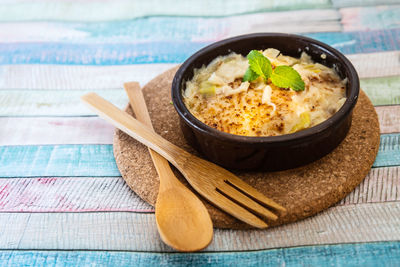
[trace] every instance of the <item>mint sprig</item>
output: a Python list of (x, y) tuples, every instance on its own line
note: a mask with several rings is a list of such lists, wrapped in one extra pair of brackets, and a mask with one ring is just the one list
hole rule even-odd
[(249, 62), (249, 67), (252, 71), (260, 76), (261, 76), (266, 80), (269, 78), (272, 72), (272, 67), (271, 63), (268, 58), (267, 58), (260, 52), (256, 50), (252, 50), (247, 56), (247, 58)]
[(300, 75), (296, 70), (289, 66), (277, 66), (273, 71), (271, 63), (267, 57), (266, 57), (260, 52), (256, 50), (251, 50), (247, 56), (249, 63), (249, 68), (247, 69), (243, 78), (243, 81), (253, 81), (261, 76), (267, 84), (269, 78), (275, 86), (283, 88), (290, 88), (295, 91), (302, 91), (305, 89), (305, 85)]
[(296, 70), (289, 66), (281, 65), (282, 66), (277, 66), (270, 77), (271, 82), (276, 86), (283, 88), (290, 88), (294, 90), (295, 91), (303, 91), (305, 87), (305, 84), (300, 75)]

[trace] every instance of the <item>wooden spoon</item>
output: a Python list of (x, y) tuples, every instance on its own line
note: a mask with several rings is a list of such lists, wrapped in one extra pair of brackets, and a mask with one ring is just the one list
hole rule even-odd
[[(156, 204), (156, 223), (162, 240), (168, 245), (180, 251), (188, 252), (200, 250), (209, 245), (212, 239), (213, 233), (213, 226), (208, 212), (206, 208), (196, 195), (182, 184), (176, 177), (172, 171), (167, 160), (154, 151), (149, 149), (150, 154), (160, 179), (160, 184)], [(141, 89), (137, 82), (124, 83), (125, 90), (129, 98), (132, 109), (133, 109), (137, 119), (149, 127), (154, 130), (151, 121)]]

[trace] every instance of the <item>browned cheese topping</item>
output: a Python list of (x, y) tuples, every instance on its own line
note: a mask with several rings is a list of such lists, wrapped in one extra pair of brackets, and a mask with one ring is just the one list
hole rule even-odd
[(217, 58), (208, 65), (196, 70), (193, 79), (187, 82), (184, 97), (185, 104), (191, 113), (202, 122), (218, 130), (232, 134), (248, 136), (273, 136), (291, 133), (319, 124), (327, 119), (340, 109), (346, 99), (345, 94), (346, 80), (340, 79), (335, 70), (314, 62), (304, 52), (300, 59), (281, 55), (277, 49), (266, 49), (263, 53), (271, 62), (273, 67), (280, 65), (290, 65), (299, 72), (305, 84), (305, 90), (297, 92), (290, 89), (277, 87), (272, 84), (267, 84), (260, 78), (252, 82), (241, 82), (248, 65), (247, 60), (242, 56), (233, 53), (227, 56)]

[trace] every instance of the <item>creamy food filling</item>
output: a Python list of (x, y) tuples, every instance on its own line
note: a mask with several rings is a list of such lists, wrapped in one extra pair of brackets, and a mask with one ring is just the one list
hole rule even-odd
[(305, 91), (296, 91), (286, 88), (280, 88), (270, 83), (263, 81), (261, 77), (251, 82), (243, 81), (243, 77), (249, 65), (247, 59), (241, 55), (233, 53), (229, 55), (216, 58), (208, 65), (196, 70), (193, 79), (186, 82), (186, 87), (183, 93), (185, 105), (194, 116), (204, 123), (216, 129), (232, 134), (248, 136), (273, 136), (292, 133), (314, 126), (326, 120), (339, 110), (346, 100), (346, 79), (341, 79), (334, 69), (315, 62), (304, 51), (299, 59), (283, 55), (277, 49), (266, 49), (261, 53), (270, 60), (273, 68), (282, 65), (292, 66), (300, 75), (305, 84)]

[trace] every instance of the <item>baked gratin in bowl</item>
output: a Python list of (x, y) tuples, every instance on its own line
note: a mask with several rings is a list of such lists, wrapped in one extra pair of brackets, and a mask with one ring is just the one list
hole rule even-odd
[[(217, 42), (202, 49), (186, 60), (177, 71), (172, 83), (172, 101), (180, 119), (181, 128), (188, 143), (211, 161), (228, 169), (243, 170), (255, 170), (274, 171), (294, 168), (317, 160), (330, 152), (337, 147), (346, 136), (350, 128), (352, 119), (352, 111), (357, 101), (359, 90), (359, 79), (356, 71), (348, 59), (342, 54), (328, 45), (313, 39), (297, 35), (274, 33), (257, 33), (235, 37)], [(339, 109), (330, 117), (317, 125), (292, 133), (273, 136), (249, 136), (233, 134), (219, 130), (204, 123), (193, 115), (185, 104), (184, 94), (188, 81), (192, 81), (196, 71), (207, 65), (218, 57), (228, 55), (232, 53), (240, 54), (245, 57), (252, 50), (264, 50), (270, 48), (276, 49), (286, 56), (300, 58), (303, 52), (307, 53), (314, 62), (335, 70), (340, 79), (346, 80), (345, 87), (345, 93), (346, 99)]]

